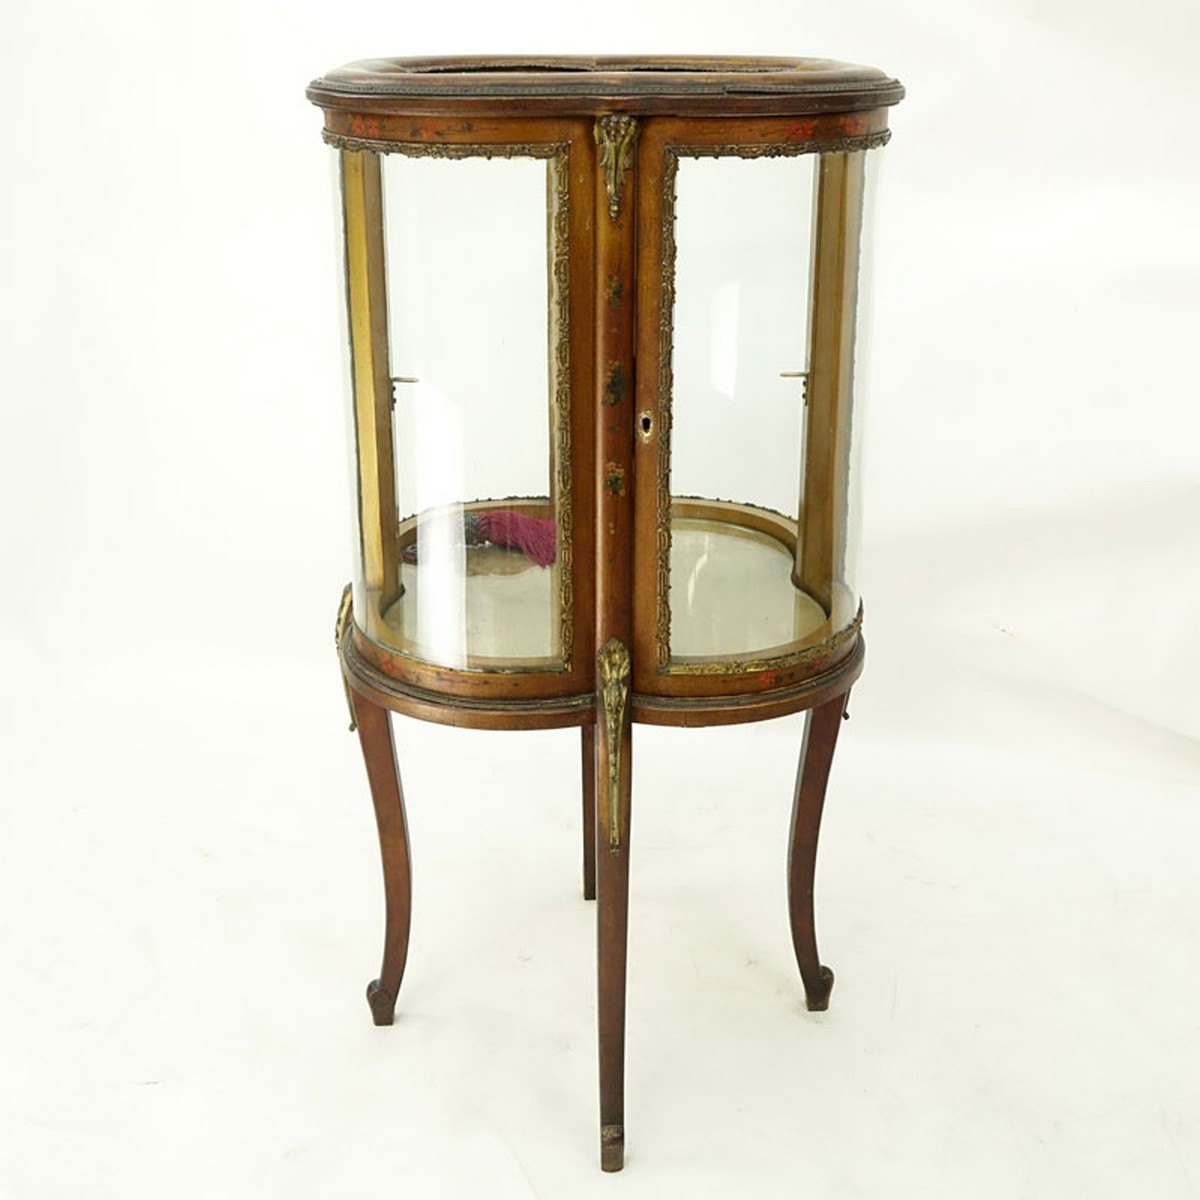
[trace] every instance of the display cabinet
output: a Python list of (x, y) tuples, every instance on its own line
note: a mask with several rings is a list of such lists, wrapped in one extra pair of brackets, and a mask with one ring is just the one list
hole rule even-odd
[(809, 1009), (826, 1007), (834, 976), (819, 960), (813, 922), (813, 878), (820, 819), (835, 742), (864, 655), (857, 576), (863, 275), (869, 248), (864, 215), (900, 85), (881, 71), (816, 59), (567, 59), (376, 59), (335, 70), (309, 86), (340, 174), (350, 361), (357, 557), (336, 626), (341, 666), (369, 777), (382, 848), (387, 917), (382, 971), (367, 991), (376, 1024), (391, 1023), (406, 959), (411, 905), (409, 843), (389, 712), (484, 728), (581, 727), (584, 895), (597, 899), (601, 1166), (619, 1170), (624, 1154), (623, 1088), (632, 726), (638, 723), (704, 726), (808, 712), (786, 861), (793, 944)]

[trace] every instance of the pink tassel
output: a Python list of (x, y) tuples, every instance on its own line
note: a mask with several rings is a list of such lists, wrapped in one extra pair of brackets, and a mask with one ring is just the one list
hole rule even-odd
[[(526, 516), (510, 510), (493, 510), (489, 511), (472, 511), (466, 515), (463, 528), (464, 544), (470, 547), (486, 543), (519, 550), (534, 563), (544, 567), (550, 565), (556, 558), (556, 526), (554, 520)], [(419, 542), (412, 542), (404, 550), (402, 556), (404, 562), (414, 564), (419, 563)]]
[(550, 565), (556, 557), (556, 529), (554, 520), (525, 516), (508, 509), (477, 513), (479, 531), (484, 538), (494, 544), (519, 549), (533, 562), (542, 567)]

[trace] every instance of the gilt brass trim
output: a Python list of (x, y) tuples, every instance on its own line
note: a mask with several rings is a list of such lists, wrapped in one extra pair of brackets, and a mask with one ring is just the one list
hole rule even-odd
[(847, 626), (819, 642), (774, 656), (758, 653), (755, 658), (709, 659), (696, 662), (676, 661), (671, 664), (670, 674), (699, 676), (760, 674), (785, 670), (831, 659), (857, 638), (861, 631), (863, 611), (861, 601), (854, 618)]
[[(344, 640), (353, 620), (353, 591), (351, 583), (347, 583), (344, 588), (339, 605), (335, 628), (335, 646), (340, 656)], [(357, 729), (356, 718), (348, 678), (343, 674), (343, 684), (350, 718), (349, 731), (353, 732)]]
[(638, 123), (636, 118), (626, 115), (609, 115), (597, 119), (594, 128), (595, 143), (600, 147), (599, 167), (604, 174), (609, 216), (614, 222), (619, 214), (624, 178), (631, 166), (638, 133)]
[(657, 462), (656, 549), (657, 555), (656, 580), (657, 611), (656, 616), (656, 665), (659, 672), (666, 671), (670, 658), (670, 634), (671, 616), (669, 600), (671, 536), (671, 421), (673, 390), (673, 330), (677, 256), (675, 204), (679, 157), (675, 148), (667, 146), (664, 150), (661, 234), (660, 308), (658, 333)]
[(534, 143), (469, 143), (392, 141), (381, 139), (363, 138), (340, 134), (324, 128), (322, 134), (324, 142), (338, 149), (379, 153), (398, 153), (410, 157), (425, 157), (449, 159), (462, 159), (474, 157), (493, 158), (515, 158), (519, 157), (552, 158), (566, 145), (558, 142)]
[(345, 634), (353, 620), (353, 591), (351, 583), (346, 583), (340, 600), (335, 627), (335, 646), (340, 649)]
[(551, 234), (550, 305), (552, 355), (554, 436), (556, 441), (555, 513), (558, 530), (558, 552), (555, 565), (559, 583), (560, 655), (565, 670), (571, 671), (574, 645), (574, 597), (573, 460), (571, 431), (572, 405), (570, 301), (570, 188), (569, 143), (557, 143), (547, 165), (549, 217)]
[(614, 638), (605, 643), (597, 656), (597, 673), (601, 683), (601, 700), (604, 712), (604, 743), (607, 765), (608, 834), (610, 852), (617, 853), (621, 846), (621, 750), (629, 690), (631, 663), (628, 650), (622, 642)]
[(891, 130), (885, 129), (872, 133), (831, 139), (807, 141), (717, 145), (709, 144), (668, 147), (667, 153), (690, 158), (715, 157), (737, 157), (745, 159), (768, 157), (793, 157), (813, 153), (840, 153), (867, 150), (883, 146), (891, 139)]

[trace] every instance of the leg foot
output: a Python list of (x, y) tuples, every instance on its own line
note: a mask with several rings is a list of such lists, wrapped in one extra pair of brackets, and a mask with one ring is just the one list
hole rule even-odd
[(848, 697), (848, 692), (815, 708), (808, 714), (796, 785), (788, 853), (788, 903), (793, 946), (804, 986), (808, 1011), (823, 1011), (827, 1009), (834, 979), (833, 972), (820, 963), (816, 941), (813, 896), (816, 857), (821, 818), (832, 760)]
[(601, 1130), (601, 1169), (606, 1172), (616, 1172), (622, 1170), (624, 1165), (624, 1128), (619, 1125), (604, 1125)]
[(367, 996), (376, 1026), (393, 1024), (394, 1010), (407, 959), (411, 914), (411, 872), (406, 815), (389, 712), (351, 689), (351, 703), (368, 775), (380, 841), (385, 897), (385, 931), (383, 959), (379, 977), (368, 986)]
[(391, 1026), (394, 1022), (395, 997), (388, 992), (382, 986), (380, 980), (376, 979), (369, 984), (366, 991), (366, 996), (371, 1009), (373, 1019), (375, 1026)]
[(818, 969), (818, 987), (815, 991), (806, 986), (806, 1006), (809, 1011), (816, 1012), (822, 1012), (828, 1009), (830, 995), (834, 982), (834, 973), (829, 967), (822, 965)]

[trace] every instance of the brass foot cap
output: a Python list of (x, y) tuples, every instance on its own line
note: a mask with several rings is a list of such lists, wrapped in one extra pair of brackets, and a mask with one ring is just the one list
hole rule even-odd
[(622, 1125), (606, 1125), (601, 1127), (601, 1167), (603, 1172), (613, 1172), (622, 1171), (624, 1164), (624, 1131)]

